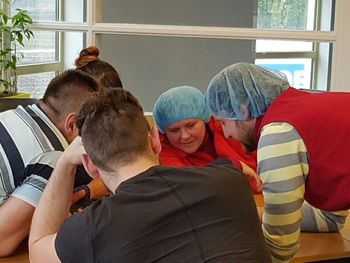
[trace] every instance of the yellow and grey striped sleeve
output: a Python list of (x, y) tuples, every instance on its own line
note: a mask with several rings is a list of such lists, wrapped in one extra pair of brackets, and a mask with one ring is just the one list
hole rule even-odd
[(302, 220), (301, 231), (312, 232), (338, 232), (344, 225), (346, 221), (348, 214), (348, 210), (332, 212), (326, 211), (321, 210), (311, 206), (310, 204), (305, 201), (302, 208)]
[(258, 145), (258, 173), (263, 183), (264, 207), (265, 208), (262, 220), (262, 227), (271, 255), (273, 262), (289, 262), (296, 252), (299, 246), (299, 238), (302, 215), (302, 206), (304, 199), (305, 188), (304, 183), (309, 170), (307, 150), (304, 143), (295, 129), (290, 125), (286, 123), (273, 123), (263, 127), (260, 139)]

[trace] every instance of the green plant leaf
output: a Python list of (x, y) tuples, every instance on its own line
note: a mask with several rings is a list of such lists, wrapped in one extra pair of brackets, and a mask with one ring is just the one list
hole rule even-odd
[[(30, 40), (34, 35), (31, 29), (31, 25), (33, 24), (33, 20), (30, 16), (28, 11), (20, 9), (16, 9), (15, 13), (12, 17), (7, 14), (2, 10), (0, 10), (0, 41), (3, 45), (5, 39), (6, 40), (5, 45), (0, 52), (0, 86), (6, 87), (7, 91), (16, 90), (16, 71), (18, 60), (19, 58), (23, 58), (23, 54), (17, 51), (18, 44), (25, 47), (25, 40)], [(9, 76), (12, 75), (12, 77), (9, 81), (5, 76)], [(8, 3), (10, 3), (9, 0), (2, 0)]]

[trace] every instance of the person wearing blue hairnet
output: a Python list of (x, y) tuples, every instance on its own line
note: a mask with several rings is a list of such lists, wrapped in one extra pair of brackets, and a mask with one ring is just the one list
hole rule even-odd
[(347, 138), (350, 128), (350, 93), (337, 93), (333, 92), (311, 93), (298, 90), (291, 87), (286, 79), (280, 74), (252, 64), (238, 63), (227, 67), (214, 76), (210, 82), (206, 94), (206, 101), (212, 115), (221, 120), (224, 133), (227, 138), (239, 140), (248, 151), (257, 149), (258, 173), (263, 183), (264, 211), (262, 218), (262, 227), (274, 262), (289, 262), (298, 249), (298, 239), (300, 231), (325, 232), (338, 231), (345, 222), (350, 206), (350, 156), (348, 152), (350, 142)]
[(243, 172), (247, 177), (254, 193), (261, 193), (261, 183), (256, 173), (256, 155), (246, 153), (239, 141), (227, 140), (224, 136), (220, 122), (211, 117), (205, 103), (205, 98), (202, 92), (195, 87), (187, 86), (178, 86), (170, 89), (161, 94), (154, 105), (153, 116), (158, 129), (162, 145), (162, 150), (160, 154), (160, 159), (163, 165), (176, 167), (195, 166), (203, 166), (213, 162), (216, 158), (223, 157), (231, 160), (237, 167), (241, 168)]

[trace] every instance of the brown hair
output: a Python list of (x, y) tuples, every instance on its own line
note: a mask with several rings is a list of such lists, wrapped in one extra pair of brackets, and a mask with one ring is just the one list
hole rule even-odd
[(77, 119), (76, 124), (79, 129), (85, 149), (92, 161), (96, 166), (108, 172), (114, 171), (111, 167), (132, 163), (140, 155), (146, 153), (149, 148), (148, 139), (149, 126), (147, 121), (143, 114), (143, 110), (137, 99), (128, 91), (118, 88), (111, 89), (103, 89), (95, 96), (86, 102), (82, 107)]
[(53, 114), (55, 119), (64, 119), (69, 113), (74, 112), (78, 112), (82, 104), (87, 98), (91, 93), (96, 93), (99, 89), (98, 85), (94, 79), (86, 73), (76, 70), (66, 70), (66, 71), (53, 78), (49, 83), (42, 99), (46, 105), (50, 108)]
[(113, 66), (108, 63), (104, 61), (99, 59), (99, 55), (100, 53), (99, 49), (95, 46), (91, 46), (82, 50), (81, 50), (80, 54), (78, 58), (76, 58), (75, 63), (76, 69), (80, 70), (94, 77), (97, 82), (101, 85), (105, 87), (123, 87), (119, 74)]

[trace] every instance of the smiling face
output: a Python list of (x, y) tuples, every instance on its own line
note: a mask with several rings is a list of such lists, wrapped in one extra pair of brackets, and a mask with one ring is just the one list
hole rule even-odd
[(184, 119), (186, 120), (179, 121), (168, 126), (165, 132), (168, 139), (171, 145), (179, 149), (188, 154), (191, 154), (197, 151), (202, 144), (205, 136), (206, 129), (205, 122), (201, 119)]
[(255, 137), (255, 123), (256, 119), (252, 119), (244, 121), (226, 119), (222, 119), (221, 123), (225, 137), (228, 139), (235, 140), (239, 141), (247, 152), (249, 152), (254, 151), (257, 147), (257, 145)]

